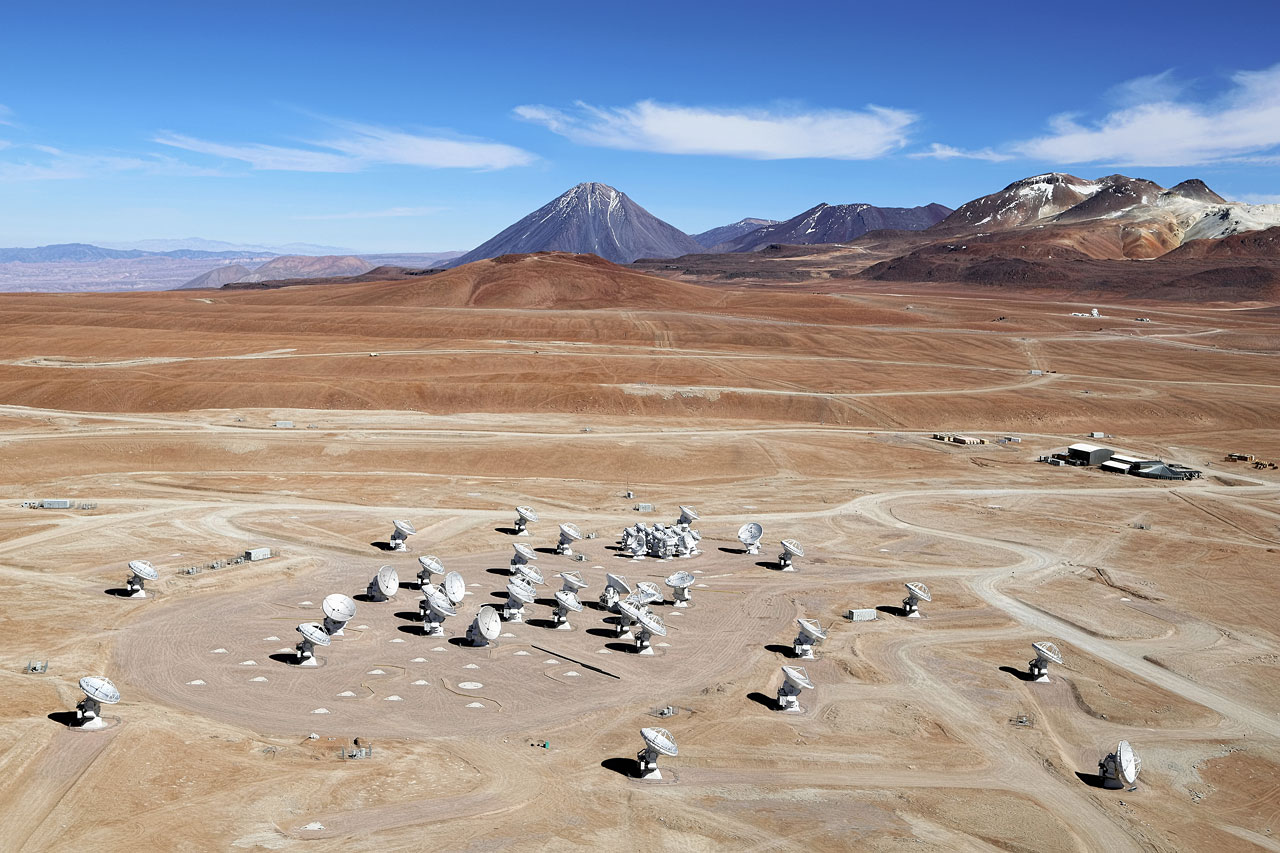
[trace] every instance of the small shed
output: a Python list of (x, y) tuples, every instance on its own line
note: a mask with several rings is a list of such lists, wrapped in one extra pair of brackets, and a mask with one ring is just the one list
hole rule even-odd
[(1131, 467), (1128, 463), (1117, 461), (1113, 458), (1104, 462), (1099, 466), (1101, 470), (1113, 473), (1117, 473), (1126, 474), (1130, 472)]
[(1076, 443), (1068, 447), (1068, 459), (1074, 463), (1092, 466), (1099, 465), (1108, 460), (1114, 455), (1114, 451), (1108, 448), (1085, 443)]
[(265, 547), (250, 548), (244, 552), (244, 560), (251, 562), (267, 559), (272, 556), (270, 548)]

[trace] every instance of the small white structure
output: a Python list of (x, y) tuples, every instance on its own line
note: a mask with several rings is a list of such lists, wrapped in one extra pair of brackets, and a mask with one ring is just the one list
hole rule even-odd
[(117, 704), (120, 700), (119, 691), (111, 681), (103, 676), (87, 676), (79, 679), (79, 687), (85, 694), (85, 698), (76, 705), (76, 727), (83, 730), (94, 730), (106, 728), (108, 723), (101, 718), (101, 704)]
[(344, 636), (344, 626), (355, 616), (356, 606), (355, 601), (345, 594), (335, 593), (326, 596), (322, 603), (322, 609), (325, 618), (323, 625), (324, 631), (330, 636)]
[(320, 623), (311, 622), (298, 625), (295, 630), (303, 637), (296, 647), (297, 657), (297, 665), (314, 667), (319, 665), (314, 653), (315, 646), (328, 647), (331, 643), (331, 638)]
[(690, 588), (695, 581), (695, 577), (687, 571), (679, 571), (666, 578), (664, 583), (673, 590), (674, 606), (678, 608), (687, 608), (691, 599)]
[(417, 532), (413, 524), (404, 520), (393, 520), (393, 526), (394, 528), (389, 540), (390, 549), (394, 551), (403, 552), (407, 550), (407, 538)]
[(555, 592), (556, 607), (554, 615), (555, 629), (560, 630), (573, 630), (568, 620), (568, 613), (573, 612), (580, 612), (585, 608), (573, 590), (560, 589)]
[(606, 573), (606, 586), (598, 599), (601, 606), (614, 613), (618, 612), (617, 606), (620, 599), (632, 594), (632, 589), (624, 576)]
[(399, 590), (399, 584), (398, 571), (392, 566), (384, 564), (378, 571), (374, 578), (369, 582), (366, 592), (367, 597), (372, 601), (385, 602)]
[(802, 711), (798, 701), (799, 696), (804, 689), (813, 689), (814, 685), (803, 667), (782, 666), (783, 682), (777, 691), (778, 710), (785, 712), (798, 713)]
[(1114, 752), (1107, 755), (1099, 763), (1099, 773), (1102, 778), (1102, 786), (1107, 789), (1120, 789), (1135, 785), (1141, 768), (1141, 760), (1128, 742), (1122, 739)]
[(799, 632), (793, 643), (794, 657), (809, 660), (815, 659), (813, 646), (826, 639), (828, 634), (827, 630), (822, 628), (820, 624), (812, 620), (801, 618), (797, 620)]
[(792, 561), (795, 558), (804, 556), (804, 552), (802, 547), (799, 542), (793, 539), (785, 539), (781, 541), (782, 552), (779, 554), (778, 561), (779, 565), (782, 571), (797, 571)]
[(514, 552), (509, 565), (510, 571), (512, 575), (517, 574), (518, 568), (538, 559), (536, 552), (526, 544), (522, 543), (513, 543)]
[(131, 573), (126, 582), (126, 586), (131, 598), (146, 598), (145, 581), (158, 579), (158, 572), (150, 562), (143, 560), (135, 560), (129, 562), (128, 566)]
[(518, 577), (512, 579), (507, 585), (508, 599), (504, 607), (502, 615), (503, 619), (508, 622), (523, 622), (523, 607), (534, 602), (536, 595), (535, 590), (532, 584)]
[(930, 592), (925, 584), (917, 582), (909, 582), (905, 584), (909, 596), (903, 601), (903, 610), (907, 618), (920, 618), (919, 601), (931, 602)]
[(480, 609), (467, 631), (466, 637), (468, 642), (471, 646), (480, 647), (486, 646), (498, 637), (501, 631), (501, 621), (497, 611), (487, 605), (480, 608)]
[(244, 552), (243, 557), (245, 561), (252, 562), (268, 559), (272, 556), (271, 549), (266, 547), (255, 547), (257, 548), (248, 549)]
[(1049, 683), (1048, 668), (1050, 663), (1062, 665), (1063, 661), (1062, 655), (1054, 643), (1047, 641), (1040, 641), (1032, 644), (1033, 649), (1036, 653), (1036, 657), (1028, 663), (1029, 674), (1035, 682), (1044, 683)]
[(699, 515), (693, 507), (684, 505), (679, 505), (680, 514), (675, 523), (677, 526), (682, 525), (690, 525), (699, 519)]
[(677, 745), (670, 733), (666, 729), (655, 727), (645, 727), (640, 731), (646, 747), (637, 754), (638, 777), (647, 780), (661, 780), (662, 776), (657, 764), (659, 755), (674, 756), (678, 755)]
[(536, 512), (533, 508), (521, 505), (516, 507), (517, 516), (514, 523), (517, 536), (528, 536), (527, 523), (535, 523), (539, 520)]
[(556, 548), (556, 553), (561, 555), (572, 556), (573, 554), (572, 543), (583, 538), (583, 534), (577, 525), (569, 522), (559, 525), (560, 536)]
[(424, 597), (422, 611), (424, 626), (424, 632), (429, 636), (442, 636), (444, 619), (456, 615), (456, 609), (443, 592), (435, 587), (428, 587), (424, 592)]
[(763, 532), (763, 527), (758, 523), (752, 521), (741, 526), (738, 532), (738, 539), (745, 546), (747, 554), (754, 555), (759, 555), (761, 546), (760, 542)]

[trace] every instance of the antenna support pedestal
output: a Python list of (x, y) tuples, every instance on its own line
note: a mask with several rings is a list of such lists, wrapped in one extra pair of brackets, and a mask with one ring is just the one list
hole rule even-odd
[(638, 771), (637, 778), (648, 780), (660, 780), (663, 778), (657, 763), (658, 754), (655, 750), (649, 749), (641, 750), (637, 755), (637, 759)]
[(1028, 662), (1028, 671), (1034, 682), (1043, 683), (1049, 683), (1050, 679), (1048, 675), (1048, 661), (1041, 658), (1037, 658)]
[(807, 660), (813, 660), (815, 657), (812, 643), (803, 635), (796, 638), (793, 645), (794, 657)]
[(903, 608), (906, 618), (922, 618), (919, 609), (918, 600), (914, 597), (909, 597), (903, 600)]
[(100, 716), (101, 709), (99, 701), (86, 697), (76, 705), (76, 727), (85, 730), (92, 730), (105, 728), (108, 724)]
[(129, 593), (129, 598), (146, 598), (144, 586), (144, 580), (136, 575), (131, 575), (126, 582), (126, 588)]
[(792, 561), (791, 555), (784, 551), (778, 556), (778, 561), (781, 571), (788, 572), (796, 571)]
[(651, 633), (646, 629), (642, 629), (636, 636), (635, 641), (637, 654), (646, 655), (654, 655), (655, 653), (651, 645)]

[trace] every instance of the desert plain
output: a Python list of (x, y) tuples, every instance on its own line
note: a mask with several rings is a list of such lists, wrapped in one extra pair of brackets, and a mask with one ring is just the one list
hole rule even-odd
[[(556, 254), (487, 261), (424, 279), (234, 291), (0, 296), (0, 850), (865, 850), (1152, 851), (1280, 850), (1280, 471), (1224, 460), (1229, 452), (1280, 461), (1280, 307), (1261, 303), (1166, 302), (873, 282), (792, 286), (695, 285)], [(290, 664), (297, 623), (316, 620), (325, 594), (359, 595), (382, 564), (411, 580), (424, 553), (464, 575), (469, 593), (441, 638), (421, 635), (411, 583), (388, 602), (359, 601), (356, 616), (311, 670)], [(607, 571), (658, 583), (678, 568), (697, 573), (691, 608), (657, 607), (670, 630), (651, 658), (634, 655), (593, 606)], [(457, 643), (480, 605), (501, 603), (513, 541), (539, 548), (540, 599), (488, 649)], [(1100, 444), (1202, 469), (1200, 480), (1165, 482), (1036, 462), (1097, 430)], [(630, 561), (615, 546), (624, 525), (674, 521), (681, 503), (698, 509), (702, 554), (689, 559)], [(796, 715), (772, 708), (799, 616), (830, 625)], [(81, 675), (107, 675), (123, 695), (102, 732), (67, 728)], [(631, 778), (643, 726), (665, 726), (680, 746), (659, 783)], [(1097, 762), (1124, 738), (1144, 762), (1135, 791), (1097, 788)], [(550, 592), (571, 568), (589, 580), (572, 632), (550, 629)], [(1034, 641), (1054, 641), (1065, 656), (1046, 685), (1023, 678)], [(161, 569), (145, 601), (116, 596), (133, 558)], [(585, 561), (548, 553), (562, 521), (597, 535), (577, 543)], [(271, 547), (271, 560), (182, 573), (252, 547)], [(929, 585), (920, 620), (898, 615), (908, 580)], [(380, 550), (398, 517), (417, 526), (404, 554)], [(763, 554), (745, 555), (735, 533), (748, 520), (764, 526)], [(804, 544), (796, 573), (774, 566), (782, 537)], [(517, 503), (539, 511), (527, 540), (510, 535)], [(992, 442), (968, 447), (933, 440), (933, 432), (963, 432)], [(68, 498), (77, 509), (22, 509), (41, 498)], [(340, 760), (356, 738), (373, 748), (368, 759)], [(850, 608), (880, 608), (876, 621), (846, 621)]]

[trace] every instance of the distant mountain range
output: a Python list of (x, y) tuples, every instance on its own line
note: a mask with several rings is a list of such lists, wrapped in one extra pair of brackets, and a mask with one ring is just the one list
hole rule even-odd
[(756, 218), (744, 218), (732, 224), (717, 227), (697, 234), (691, 235), (694, 240), (705, 248), (709, 249), (714, 246), (727, 242), (763, 227), (777, 224), (779, 220), (772, 220)]
[(865, 204), (847, 204), (833, 205), (821, 203), (784, 222), (768, 224), (713, 247), (710, 251), (723, 252), (747, 252), (756, 251), (772, 244), (803, 245), (847, 242), (874, 230), (924, 230), (945, 219), (953, 210), (940, 204), (909, 208), (886, 208)]
[(148, 257), (179, 259), (237, 259), (246, 257), (245, 252), (195, 250), (185, 249), (161, 251), (148, 251), (137, 249), (114, 249), (80, 243), (68, 243), (29, 248), (0, 248), (0, 263), (46, 263), (89, 262), (111, 260), (129, 260)]
[(192, 250), (215, 252), (234, 252), (242, 255), (359, 255), (360, 251), (349, 248), (303, 243), (293, 243), (277, 245), (243, 244), (195, 237), (179, 239), (149, 239), (123, 242), (109, 241), (96, 244), (107, 248), (126, 250), (140, 250), (151, 253)]

